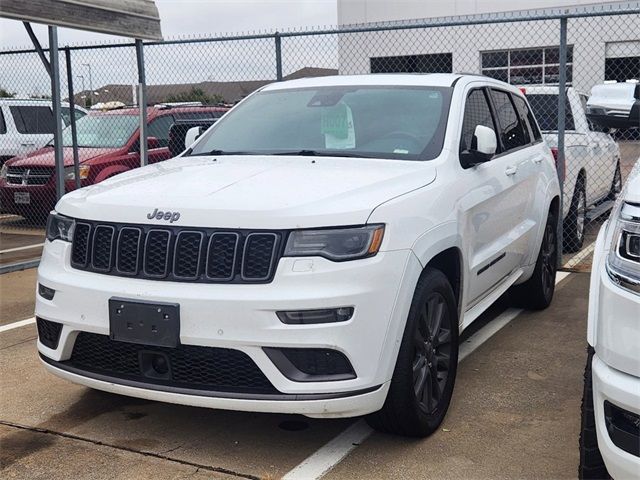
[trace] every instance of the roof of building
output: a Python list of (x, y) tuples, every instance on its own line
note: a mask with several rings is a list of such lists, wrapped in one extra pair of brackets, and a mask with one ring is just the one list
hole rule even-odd
[[(182, 94), (187, 94), (196, 89), (201, 90), (204, 95), (211, 97), (220, 96), (225, 103), (235, 103), (259, 88), (276, 80), (245, 80), (228, 82), (208, 81), (193, 83), (147, 85), (147, 103), (151, 105), (168, 102), (170, 97)], [(107, 84), (94, 90), (93, 103), (119, 101), (129, 105), (134, 103), (134, 91), (131, 85), (113, 84)], [(305, 67), (284, 77), (283, 80), (295, 79), (313, 76), (320, 76), (335, 75), (339, 72), (335, 69), (311, 67)], [(85, 105), (85, 99), (90, 95), (90, 91), (86, 90), (78, 93), (74, 96), (75, 102), (81, 105)]]

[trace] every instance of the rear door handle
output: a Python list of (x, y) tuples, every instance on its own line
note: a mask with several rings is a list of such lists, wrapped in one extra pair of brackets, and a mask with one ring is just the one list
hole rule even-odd
[(35, 143), (28, 143), (24, 142), (26, 143), (21, 143), (21, 146), (25, 146), (26, 147), (31, 146), (35, 146)]
[(539, 155), (539, 156), (534, 157), (533, 160), (534, 163), (539, 164), (544, 160), (544, 157)]
[(508, 177), (509, 176), (515, 175), (517, 171), (517, 166), (510, 165), (512, 166), (506, 166), (505, 173)]

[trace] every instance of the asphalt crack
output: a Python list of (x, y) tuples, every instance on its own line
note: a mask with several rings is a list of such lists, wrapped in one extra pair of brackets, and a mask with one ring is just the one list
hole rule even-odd
[[(196, 468), (196, 472), (202, 470), (233, 476), (240, 478), (252, 480), (261, 480), (261, 477), (249, 474), (243, 473), (220, 467), (211, 466), (183, 460), (168, 456), (163, 453), (157, 453), (121, 446), (68, 433), (60, 432), (45, 428), (28, 426), (4, 420), (0, 420), (0, 425), (15, 429), (59, 437), (111, 448), (121, 451), (138, 454), (144, 456), (151, 457), (176, 463)], [(168, 452), (175, 450), (173, 449)]]

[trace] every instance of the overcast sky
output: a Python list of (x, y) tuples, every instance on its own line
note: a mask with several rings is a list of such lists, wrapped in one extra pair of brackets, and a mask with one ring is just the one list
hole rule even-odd
[[(257, 30), (269, 30), (299, 27), (335, 25), (337, 21), (337, 13), (336, 0), (237, 0), (233, 1), (215, 0), (155, 0), (159, 9), (164, 38), (184, 36), (223, 33), (250, 32)], [(32, 48), (30, 41), (21, 23), (16, 21), (0, 19), (0, 49), (16, 47)], [(116, 37), (61, 28), (59, 28), (59, 45), (92, 42), (113, 41)], [(34, 24), (34, 28), (42, 43), (47, 44), (46, 27)]]

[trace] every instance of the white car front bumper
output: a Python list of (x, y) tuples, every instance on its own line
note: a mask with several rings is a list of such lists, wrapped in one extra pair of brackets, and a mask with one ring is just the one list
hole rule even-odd
[(625, 410), (640, 417), (640, 378), (618, 371), (606, 365), (596, 354), (593, 359), (592, 367), (594, 406), (598, 446), (606, 466), (611, 476), (616, 479), (640, 478), (640, 457), (627, 452), (614, 443), (608, 427), (613, 428), (611, 420), (607, 421), (605, 414), (605, 402), (609, 402), (616, 408)]
[[(184, 283), (126, 278), (80, 271), (70, 268), (70, 244), (61, 241), (47, 242), (38, 272), (38, 282), (56, 291), (53, 301), (37, 296), (36, 317), (63, 324), (57, 348), (49, 348), (39, 341), (38, 350), (47, 369), (60, 377), (98, 389), (154, 400), (223, 409), (295, 413), (322, 417), (357, 416), (379, 410), (384, 402), (416, 282), (422, 268), (416, 257), (408, 250), (383, 252), (374, 257), (357, 261), (337, 263), (320, 258), (281, 258), (273, 282), (259, 285)], [(219, 395), (214, 391), (187, 392), (155, 383), (125, 381), (121, 378), (80, 371), (68, 367), (76, 338), (81, 331), (108, 337), (110, 332), (108, 302), (114, 296), (134, 301), (171, 302), (180, 304), (180, 344), (238, 350), (246, 353), (279, 394), (272, 396), (227, 393)], [(334, 349), (344, 354), (353, 367), (356, 378), (336, 381), (293, 381), (282, 373), (265, 353), (262, 347)], [(275, 311), (335, 308), (354, 306), (354, 316), (348, 322), (308, 325), (286, 325), (277, 318)]]

